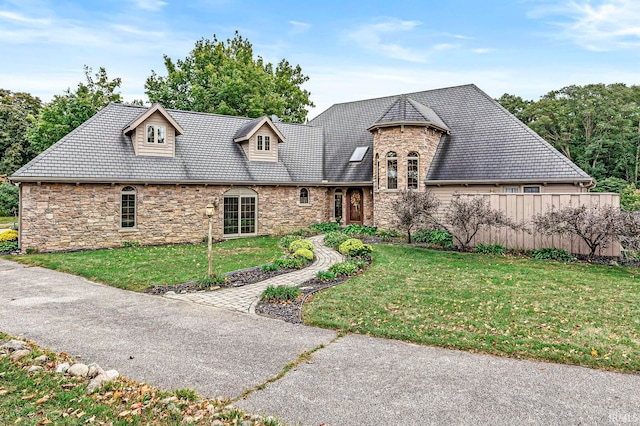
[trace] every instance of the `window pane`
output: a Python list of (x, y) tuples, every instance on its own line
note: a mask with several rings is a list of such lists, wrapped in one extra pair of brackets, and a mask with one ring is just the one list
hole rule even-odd
[(397, 160), (393, 159), (392, 161), (391, 159), (387, 161), (387, 189), (397, 189)]
[(241, 216), (240, 233), (242, 234), (255, 233), (255, 229), (256, 201), (255, 197), (241, 197)]
[(158, 136), (157, 141), (157, 143), (162, 144), (166, 143), (165, 142), (165, 127), (163, 126), (158, 126), (157, 131)]
[(536, 186), (537, 187), (524, 187), (523, 190), (524, 193), (538, 193), (540, 192), (540, 188)]
[(263, 136), (259, 135), (257, 137), (257, 150), (263, 150)]
[(307, 189), (306, 188), (302, 188), (300, 191), (300, 203), (303, 204), (308, 204), (309, 202), (309, 194)]
[(506, 187), (505, 189), (505, 193), (517, 193), (519, 192), (519, 188), (517, 187)]
[(265, 136), (264, 139), (264, 149), (266, 150), (270, 150), (270, 136)]
[(341, 193), (336, 193), (335, 195), (334, 216), (335, 218), (342, 217), (342, 213), (343, 207), (342, 208), (343, 194)]
[(135, 193), (123, 193), (121, 197), (121, 228), (131, 228), (135, 227)]
[(155, 129), (153, 125), (148, 125), (147, 128), (147, 142), (150, 143), (154, 143), (155, 141)]
[(238, 234), (238, 217), (239, 213), (238, 208), (238, 197), (225, 197), (224, 199), (223, 230), (224, 234)]
[(408, 159), (407, 180), (407, 187), (410, 189), (418, 189), (418, 159), (412, 158)]

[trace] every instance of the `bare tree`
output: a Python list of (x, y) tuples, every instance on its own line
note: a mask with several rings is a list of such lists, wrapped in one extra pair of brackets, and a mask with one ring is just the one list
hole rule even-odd
[(441, 225), (453, 235), (454, 240), (457, 241), (461, 250), (467, 250), (471, 241), (480, 230), (484, 228), (499, 228), (506, 227), (516, 230), (524, 229), (524, 224), (515, 222), (502, 211), (491, 208), (489, 202), (488, 198), (482, 196), (464, 197), (457, 193), (452, 196), (451, 202), (444, 214), (444, 219), (445, 223)]
[(619, 234), (619, 238), (620, 242), (625, 249), (637, 252), (640, 251), (640, 211), (620, 211), (621, 219)]
[(393, 208), (396, 216), (395, 221), (396, 226), (401, 230), (407, 233), (408, 242), (411, 243), (411, 234), (413, 230), (419, 229), (430, 223), (437, 223), (434, 217), (438, 210), (440, 202), (431, 191), (427, 190), (423, 192), (408, 190), (400, 191), (400, 198), (394, 203)]
[(623, 225), (624, 221), (619, 208), (609, 205), (588, 207), (584, 205), (578, 206), (568, 206), (561, 209), (553, 209), (533, 217), (533, 222), (537, 231), (549, 235), (555, 234), (576, 236), (584, 241), (590, 250), (587, 260), (591, 261), (597, 250), (607, 248), (624, 232)]

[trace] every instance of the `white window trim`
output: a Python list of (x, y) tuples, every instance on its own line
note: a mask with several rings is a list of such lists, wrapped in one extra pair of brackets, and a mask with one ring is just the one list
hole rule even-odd
[[(126, 186), (120, 190), (120, 210), (118, 218), (119, 222), (119, 232), (138, 232), (138, 222), (137, 218), (138, 214), (138, 195), (136, 187), (130, 187), (134, 189), (125, 191), (124, 189), (128, 188), (130, 186)], [(122, 224), (123, 210), (122, 212), (123, 206), (122, 202), (123, 200), (123, 195), (130, 195), (134, 195), (134, 226), (130, 227), (123, 227)]]
[(261, 152), (270, 152), (271, 150), (271, 140), (270, 135), (266, 135), (260, 134), (256, 136), (256, 141), (255, 148), (256, 146), (256, 151)]
[[(521, 191), (520, 187), (516, 186), (505, 186), (503, 192), (506, 193), (512, 193), (510, 194), (517, 193), (521, 193)], [(508, 191), (510, 190), (514, 190), (515, 188), (515, 191)]]
[[(415, 153), (417, 155), (413, 156), (407, 156), (407, 189), (411, 189), (418, 190), (420, 189), (420, 159), (419, 154)], [(409, 164), (411, 160), (415, 160), (416, 164), (416, 187), (414, 188), (409, 188)]]
[[(145, 136), (145, 143), (149, 145), (167, 145), (167, 135), (166, 126), (162, 125), (154, 124), (146, 124), (144, 138)], [(153, 142), (149, 142), (148, 137), (149, 127), (153, 127), (153, 135), (154, 139)], [(164, 136), (164, 142), (158, 142), (159, 138), (159, 130), (163, 128)]]
[[(309, 189), (305, 187), (306, 188), (300, 188), (299, 192), (298, 193), (298, 201), (297, 205), (300, 206), (312, 206), (311, 199), (310, 191)], [(303, 189), (306, 189), (307, 193), (307, 203), (304, 203), (300, 201), (301, 195), (301, 193)]]
[[(232, 188), (223, 194), (222, 209), (223, 218), (222, 229), (223, 238), (229, 239), (238, 238), (257, 236), (259, 227), (259, 197), (258, 193), (248, 188)], [(224, 234), (224, 198), (238, 198), (238, 208), (241, 209), (241, 197), (251, 197), (255, 198), (255, 224), (253, 233), (241, 233), (241, 222), (238, 223), (238, 233), (232, 234)], [(241, 215), (241, 210), (239, 210), (237, 214)]]

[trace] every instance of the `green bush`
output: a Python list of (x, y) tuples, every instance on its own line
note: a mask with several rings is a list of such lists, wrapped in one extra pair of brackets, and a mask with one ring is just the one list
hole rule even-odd
[(378, 228), (356, 224), (352, 224), (347, 226), (343, 230), (344, 233), (350, 236), (359, 235), (374, 236)]
[(261, 271), (267, 271), (267, 272), (271, 271), (275, 271), (279, 269), (278, 265), (274, 263), (267, 263), (269, 264), (262, 265), (261, 269), (263, 270)]
[(316, 231), (319, 233), (327, 234), (326, 233), (339, 231), (341, 228), (337, 223), (331, 222), (320, 222), (322, 223), (317, 223), (310, 226), (310, 229)]
[(384, 242), (388, 242), (392, 240), (392, 238), (397, 238), (403, 236), (398, 231), (390, 229), (378, 229), (375, 234), (378, 237)]
[(332, 272), (328, 271), (320, 271), (316, 274), (316, 278), (323, 281), (331, 281), (336, 279), (336, 274)]
[(574, 257), (564, 249), (552, 248), (540, 248), (532, 251), (532, 257), (536, 259), (543, 260), (555, 260), (561, 262), (569, 262), (574, 260)]
[(315, 247), (309, 240), (303, 239), (299, 239), (301, 240), (296, 240), (292, 242), (288, 248), (290, 252), (295, 252), (300, 249), (305, 249), (311, 251), (312, 253)]
[(300, 269), (303, 265), (305, 263), (302, 259), (290, 257), (283, 257), (274, 261), (273, 264), (277, 265), (279, 269)]
[(284, 236), (280, 238), (279, 243), (280, 247), (286, 250), (289, 250), (289, 248), (292, 242), (303, 239), (305, 237), (298, 235), (294, 235), (290, 234)]
[(225, 274), (215, 273), (211, 276), (206, 276), (197, 280), (196, 282), (199, 288), (204, 289), (210, 288), (216, 286), (221, 285), (225, 283), (227, 278)]
[(267, 302), (272, 302), (291, 301), (296, 299), (301, 293), (301, 291), (298, 287), (280, 286), (276, 287), (271, 285), (264, 290), (260, 299)]
[(336, 276), (349, 276), (355, 274), (366, 265), (366, 262), (356, 259), (348, 259), (344, 261), (333, 265), (329, 268), (328, 272), (332, 273)]
[(372, 250), (372, 246), (368, 244), (363, 244), (359, 239), (351, 238), (339, 245), (339, 252), (346, 255), (351, 256), (367, 256), (371, 254)]
[(18, 210), (19, 188), (7, 182), (2, 182), (4, 183), (0, 183), (0, 216), (14, 216), (16, 211)]
[(11, 252), (17, 250), (18, 246), (18, 242), (16, 241), (0, 241), (0, 252)]
[(140, 247), (141, 245), (140, 241), (123, 241), (122, 246), (124, 248), (131, 248)]
[(414, 242), (424, 243), (436, 245), (445, 248), (453, 248), (453, 236), (448, 232), (444, 230), (438, 229), (421, 229), (412, 234), (412, 238)]
[(506, 249), (503, 245), (499, 244), (487, 245), (489, 244), (479, 244), (475, 247), (474, 251), (478, 253), (484, 254), (501, 255), (505, 253)]
[(350, 238), (346, 234), (338, 232), (331, 232), (326, 234), (324, 238), (324, 244), (329, 247), (336, 248), (340, 246), (344, 242)]
[(312, 251), (304, 248), (299, 248), (294, 252), (292, 256), (295, 258), (300, 259), (304, 259), (308, 261), (313, 261), (314, 255)]

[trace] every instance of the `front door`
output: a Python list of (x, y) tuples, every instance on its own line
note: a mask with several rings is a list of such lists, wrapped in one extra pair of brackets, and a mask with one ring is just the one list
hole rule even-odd
[(361, 189), (349, 189), (347, 192), (347, 218), (346, 223), (347, 225), (352, 223), (363, 225), (363, 193)]

